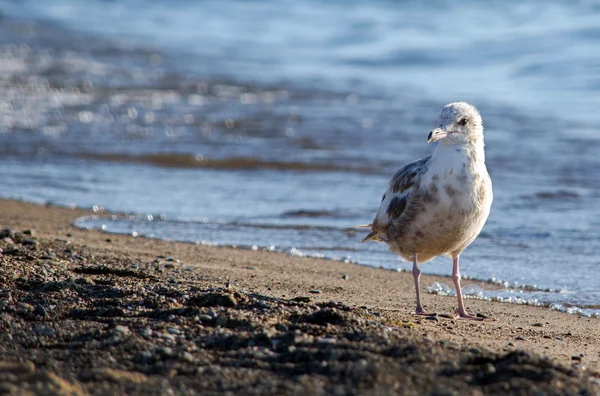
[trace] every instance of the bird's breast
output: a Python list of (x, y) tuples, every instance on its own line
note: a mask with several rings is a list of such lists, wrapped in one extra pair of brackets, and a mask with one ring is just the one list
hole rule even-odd
[(480, 176), (472, 171), (467, 164), (463, 164), (459, 167), (446, 169), (442, 172), (432, 174), (430, 180), (429, 184), (425, 186), (426, 196), (432, 201), (436, 202), (438, 205), (430, 205), (441, 211), (464, 212), (469, 212), (473, 210), (477, 200), (477, 195), (480, 189), (480, 185), (482, 181)]
[[(472, 241), (480, 231), (488, 216), (491, 204), (491, 185), (486, 171), (474, 170), (467, 166), (456, 169), (446, 169), (443, 173), (433, 174), (429, 185), (423, 187), (424, 201), (423, 209), (418, 219), (413, 223), (411, 232), (417, 235), (426, 235), (428, 241), (435, 240), (438, 250), (449, 249), (466, 241)], [(430, 241), (428, 246), (432, 247)]]

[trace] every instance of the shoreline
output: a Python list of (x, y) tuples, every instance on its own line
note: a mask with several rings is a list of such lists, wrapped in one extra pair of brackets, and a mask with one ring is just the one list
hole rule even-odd
[[(259, 251), (269, 253), (283, 254), (290, 257), (309, 258), (341, 263), (348, 265), (356, 265), (386, 271), (412, 273), (410, 269), (402, 268), (395, 269), (382, 266), (373, 266), (352, 261), (347, 261), (326, 256), (320, 257), (304, 253), (296, 254), (280, 249), (271, 250), (263, 246), (254, 246), (249, 245), (206, 243), (176, 240), (166, 240), (142, 234), (136, 237), (154, 240), (160, 240), (195, 245), (245, 251)], [(587, 313), (588, 308), (574, 305), (564, 305), (560, 303), (561, 308), (550, 308), (556, 303), (538, 302), (517, 297), (518, 301), (510, 301), (506, 298), (495, 296), (490, 297), (481, 295), (477, 296), (467, 294), (463, 292), (464, 298), (470, 299), (545, 308), (571, 315), (600, 319), (600, 313)], [(525, 283), (518, 284), (496, 278), (483, 279), (462, 275), (463, 287), (467, 285), (475, 285), (486, 291), (509, 289), (516, 291), (533, 292), (560, 292), (560, 289), (548, 288)], [(96, 220), (103, 219), (110, 220), (112, 216), (130, 217), (130, 213), (115, 213), (101, 208), (97, 211), (84, 208), (77, 208), (89, 213), (80, 217), (74, 218), (73, 222), (92, 219)], [(450, 275), (429, 274), (430, 277), (435, 278), (434, 282), (439, 282), (451, 289), (450, 295), (443, 292), (433, 292), (427, 291), (426, 294), (433, 294), (441, 296), (456, 296)], [(75, 228), (86, 231), (101, 232), (100, 230), (76, 225)], [(130, 236), (132, 235), (108, 231), (101, 231), (106, 235), (117, 235)], [(598, 308), (594, 305), (592, 309)], [(427, 289), (427, 285), (422, 285)], [(62, 208), (65, 206), (56, 206)]]
[[(52, 387), (61, 381), (79, 392), (156, 390), (157, 383), (181, 393), (229, 391), (235, 393), (247, 390), (243, 378), (255, 381), (258, 390), (287, 394), (352, 392), (383, 393), (431, 393), (438, 389), (425, 383), (423, 375), (443, 375), (442, 386), (460, 392), (495, 393), (538, 390), (595, 394), (600, 391), (600, 320), (536, 307), (467, 298), (467, 308), (491, 318), (480, 323), (438, 317), (432, 320), (412, 315), (414, 293), (411, 274), (328, 260), (266, 252), (172, 242), (76, 229), (72, 224), (77, 217), (95, 214), (89, 210), (62, 208), (2, 199), (0, 203), (0, 229), (9, 228), (18, 233), (33, 229), (32, 235), (10, 235), (9, 240), (0, 240), (2, 269), (1, 310), (0, 373), (8, 372), (12, 374), (11, 390), (32, 390), (34, 379)], [(453, 312), (456, 298), (425, 294), (425, 307), (440, 314)], [(502, 370), (512, 364), (535, 367), (544, 376)], [(64, 360), (73, 350), (72, 342), (78, 345), (75, 349), (90, 359)], [(423, 275), (423, 284), (448, 281), (448, 277)], [(222, 388), (224, 377), (238, 382), (239, 388)], [(357, 372), (363, 373), (350, 381), (348, 375)], [(106, 351), (91, 346), (108, 344)], [(131, 354), (119, 344), (131, 345)], [(279, 343), (287, 345), (285, 351), (274, 345)], [(481, 370), (491, 371), (481, 378)], [(487, 283), (468, 280), (489, 287)]]

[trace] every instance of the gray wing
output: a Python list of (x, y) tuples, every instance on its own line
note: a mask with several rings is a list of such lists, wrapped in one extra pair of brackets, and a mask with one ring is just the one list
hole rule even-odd
[(400, 218), (411, 206), (411, 195), (418, 190), (420, 183), (421, 177), (427, 170), (431, 156), (427, 156), (416, 161), (408, 164), (399, 170), (392, 178), (382, 200), (376, 216), (371, 226), (372, 230), (362, 241), (372, 240), (385, 241), (387, 228), (390, 223)]
[(431, 155), (408, 164), (399, 170), (398, 170), (391, 180), (389, 186), (389, 191), (396, 193), (402, 193), (417, 184), (422, 174), (426, 172)]

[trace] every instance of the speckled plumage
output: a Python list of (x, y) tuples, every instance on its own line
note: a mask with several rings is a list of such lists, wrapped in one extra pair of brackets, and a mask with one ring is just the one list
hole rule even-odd
[[(404, 259), (414, 261), (414, 270), (420, 275), (417, 265), (441, 255), (447, 255), (455, 260), (456, 271), (458, 275), (458, 256), (479, 234), (489, 214), (493, 197), (491, 181), (486, 168), (481, 117), (475, 107), (462, 101), (446, 105), (439, 116), (438, 125), (429, 135), (429, 141), (437, 141), (438, 145), (431, 156), (420, 159), (401, 168), (390, 181), (368, 235), (363, 241), (372, 240), (385, 242), (391, 250)], [(459, 302), (459, 311), (462, 304), (462, 298)], [(418, 280), (416, 275), (415, 282), (418, 287)]]

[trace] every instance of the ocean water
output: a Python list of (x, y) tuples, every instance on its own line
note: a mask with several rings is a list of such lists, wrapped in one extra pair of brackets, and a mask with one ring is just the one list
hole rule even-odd
[[(494, 183), (495, 200), (490, 217), (480, 237), (460, 257), (464, 276), (505, 284), (501, 291), (470, 290), (479, 297), (537, 304), (588, 315), (600, 315), (600, 205), (600, 114), (600, 7), (592, 2), (463, 2), (359, 1), (191, 1), (125, 0), (80, 2), (69, 0), (46, 2), (0, 1), (0, 197), (97, 208), (98, 216), (77, 220), (78, 227), (185, 241), (287, 252), (393, 269), (410, 269), (378, 243), (358, 244), (364, 233), (349, 226), (371, 222), (389, 178), (401, 166), (434, 150), (425, 141), (444, 103), (467, 99), (480, 109), (486, 129), (487, 164)], [(452, 269), (449, 259), (439, 258), (423, 266), (423, 272), (448, 275)], [(127, 213), (123, 216), (106, 216), (103, 211)]]

